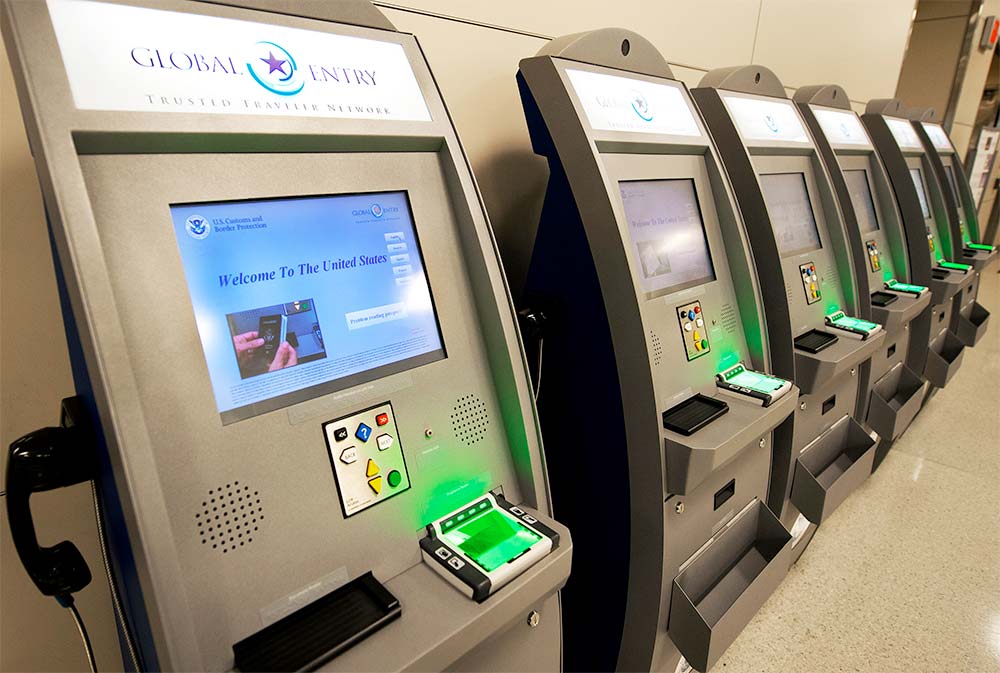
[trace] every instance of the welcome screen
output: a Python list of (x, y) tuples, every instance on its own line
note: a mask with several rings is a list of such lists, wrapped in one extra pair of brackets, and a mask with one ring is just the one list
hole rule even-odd
[(446, 357), (405, 191), (380, 193), (171, 205), (171, 215), (217, 405), (226, 424)]

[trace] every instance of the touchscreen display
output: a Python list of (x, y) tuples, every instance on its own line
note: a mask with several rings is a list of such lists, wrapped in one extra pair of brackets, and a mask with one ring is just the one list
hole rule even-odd
[(171, 205), (171, 215), (217, 406), (225, 424), (445, 358), (444, 349), (406, 192), (355, 194)]
[(861, 231), (866, 233), (876, 231), (879, 227), (878, 221), (866, 170), (845, 170), (843, 173)]
[(767, 208), (774, 232), (779, 253), (784, 257), (822, 248), (803, 173), (761, 174), (760, 179)]
[(662, 295), (715, 280), (715, 275), (693, 179), (672, 179), (670, 180), (624, 181), (619, 183), (622, 199), (642, 288), (646, 294)]
[(923, 179), (921, 170), (917, 168), (910, 168), (909, 170), (914, 186), (916, 190), (923, 218), (926, 219), (930, 217), (926, 193), (924, 187)]

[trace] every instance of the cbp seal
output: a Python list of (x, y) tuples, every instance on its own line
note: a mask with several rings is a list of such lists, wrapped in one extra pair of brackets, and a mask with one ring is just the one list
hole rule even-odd
[(188, 217), (185, 223), (185, 228), (188, 234), (194, 239), (201, 240), (207, 238), (211, 231), (211, 227), (208, 221), (203, 217), (199, 215), (193, 215)]

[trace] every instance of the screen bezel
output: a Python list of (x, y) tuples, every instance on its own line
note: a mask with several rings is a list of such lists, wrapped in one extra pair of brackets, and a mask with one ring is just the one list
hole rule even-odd
[[(881, 223), (876, 202), (875, 202), (871, 179), (866, 168), (849, 168), (843, 170), (845, 178), (845, 183), (847, 183), (847, 174), (852, 173), (861, 173), (867, 188), (867, 194), (868, 202), (871, 206), (871, 211), (874, 217), (875, 225), (873, 229), (863, 229), (860, 225), (860, 219), (855, 215), (859, 224), (859, 228), (863, 234), (873, 233), (881, 229)], [(852, 199), (852, 207), (853, 205), (856, 213), (858, 210)], [(850, 185), (848, 182), (848, 194), (850, 197)]]
[[(271, 202), (366, 196), (375, 197), (386, 194), (401, 194), (405, 202), (413, 232), (417, 252), (430, 298), (432, 313), (441, 348), (401, 360), (319, 383), (223, 411), (215, 394), (211, 368), (201, 340), (201, 332), (195, 319), (195, 326), (212, 389), (212, 395), (223, 425), (227, 425), (367, 383), (447, 359), (447, 347), (436, 300), (420, 239), (420, 235), (408, 188), (312, 194), (298, 194), (263, 197), (175, 202), (167, 202), (168, 218), (170, 225), (174, 229), (173, 207), (214, 206), (238, 203)], [(183, 255), (175, 232), (175, 240), (184, 278), (184, 287), (193, 313), (195, 308), (189, 285)]]
[[(922, 169), (914, 166), (907, 166), (909, 172), (914, 186), (917, 191), (918, 202), (924, 221), (931, 218), (929, 197)], [(913, 179), (915, 175), (917, 179)]]
[[(792, 170), (790, 171), (783, 171), (763, 173), (759, 175), (761, 186), (761, 193), (768, 213), (768, 217), (780, 258), (789, 258), (824, 249), (823, 239), (809, 189), (809, 181), (804, 170)], [(811, 216), (818, 243), (814, 246), (785, 251), (781, 250), (774, 226), (774, 220), (767, 203), (766, 193), (763, 182), (764, 178), (780, 175), (796, 175), (800, 177), (806, 198), (806, 202)]]
[[(628, 233), (633, 262), (636, 266), (636, 277), (638, 281), (638, 285), (647, 299), (665, 296), (718, 280), (715, 262), (695, 178), (679, 176), (678, 177), (644, 178), (632, 178), (615, 180), (618, 191), (617, 196), (621, 204), (625, 219), (624, 224)], [(647, 291), (642, 285), (648, 281), (641, 272), (641, 263), (638, 257), (638, 250), (636, 242), (632, 235), (632, 225), (628, 218), (621, 189), (623, 185), (631, 183), (667, 183), (670, 182), (686, 182), (690, 184), (696, 208), (702, 235), (709, 262), (709, 275), (672, 285)]]

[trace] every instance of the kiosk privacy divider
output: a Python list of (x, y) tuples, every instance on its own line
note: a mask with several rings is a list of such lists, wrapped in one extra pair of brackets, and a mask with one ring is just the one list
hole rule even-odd
[(932, 297), (929, 343), (923, 374), (935, 389), (945, 387), (961, 366), (965, 342), (958, 333), (961, 329), (968, 337), (974, 337), (975, 325), (964, 326), (961, 309), (971, 313), (979, 277), (973, 268), (952, 256), (953, 245), (961, 238), (957, 222), (951, 222), (946, 210), (940, 186), (925, 150), (899, 101), (894, 99), (876, 99), (868, 102), (862, 120), (880, 156), (894, 191), (908, 241), (908, 250), (913, 282), (930, 288)]
[[(926, 384), (922, 377), (929, 337), (931, 293), (928, 288), (915, 285), (912, 281), (906, 235), (890, 182), (880, 159), (859, 117), (852, 109), (846, 91), (835, 85), (800, 86), (794, 98), (828, 170), (855, 254), (856, 268), (867, 274), (873, 320), (884, 326), (886, 346), (872, 354), (872, 382), (865, 420), (882, 438), (876, 451), (875, 466), (881, 463), (892, 444), (905, 430), (920, 409)], [(916, 253), (926, 259), (926, 249), (918, 245)]]
[[(524, 310), (544, 315), (542, 388), (538, 401), (557, 516), (573, 529), (577, 553), (571, 578), (563, 594), (568, 670), (709, 670), (788, 571), (792, 538), (766, 504), (770, 473), (788, 468), (772, 465), (772, 455), (789, 455), (790, 429), (786, 431), (799, 392), (790, 382), (768, 374), (782, 341), (773, 342), (741, 218), (717, 150), (687, 92), (654, 46), (637, 34), (619, 28), (562, 36), (520, 63), (517, 79), (534, 150), (548, 160), (550, 175), (526, 285)], [(579, 418), (584, 432), (568, 432), (565, 419)]]
[[(717, 144), (743, 216), (764, 300), (769, 342), (780, 341), (771, 347), (775, 373), (794, 382), (802, 392), (791, 423), (792, 440), (774, 455), (769, 504), (796, 538), (795, 558), (801, 554), (818, 525), (872, 470), (876, 440), (862, 425), (869, 395), (872, 356), (884, 347), (885, 331), (871, 320), (869, 277), (861, 265), (862, 254), (851, 246), (845, 225), (827, 168), (797, 108), (786, 97), (784, 88), (773, 72), (759, 65), (718, 69), (707, 74), (692, 94)], [(818, 509), (814, 506), (817, 490), (824, 494), (826, 505)]]
[[(415, 37), (400, 33), (368, 2), (144, 2), (4, 2), (1, 16), (55, 245), (88, 377), (78, 383), (106, 446), (102, 491), (113, 526), (126, 535), (112, 551), (113, 571), (122, 581), (125, 629), (138, 652), (134, 667), (169, 670), (434, 670), (557, 670), (561, 647), (558, 590), (569, 575), (572, 546), (567, 528), (551, 519), (546, 473), (526, 366), (492, 235), (464, 153)], [(20, 439), (10, 463), (15, 482), (22, 514), (32, 490), (59, 485), (38, 475), (68, 471), (57, 454), (82, 450), (57, 430)], [(29, 516), (16, 522), (18, 549), (40, 587), (69, 604), (74, 585), (42, 582), (68, 546), (38, 550)]]

